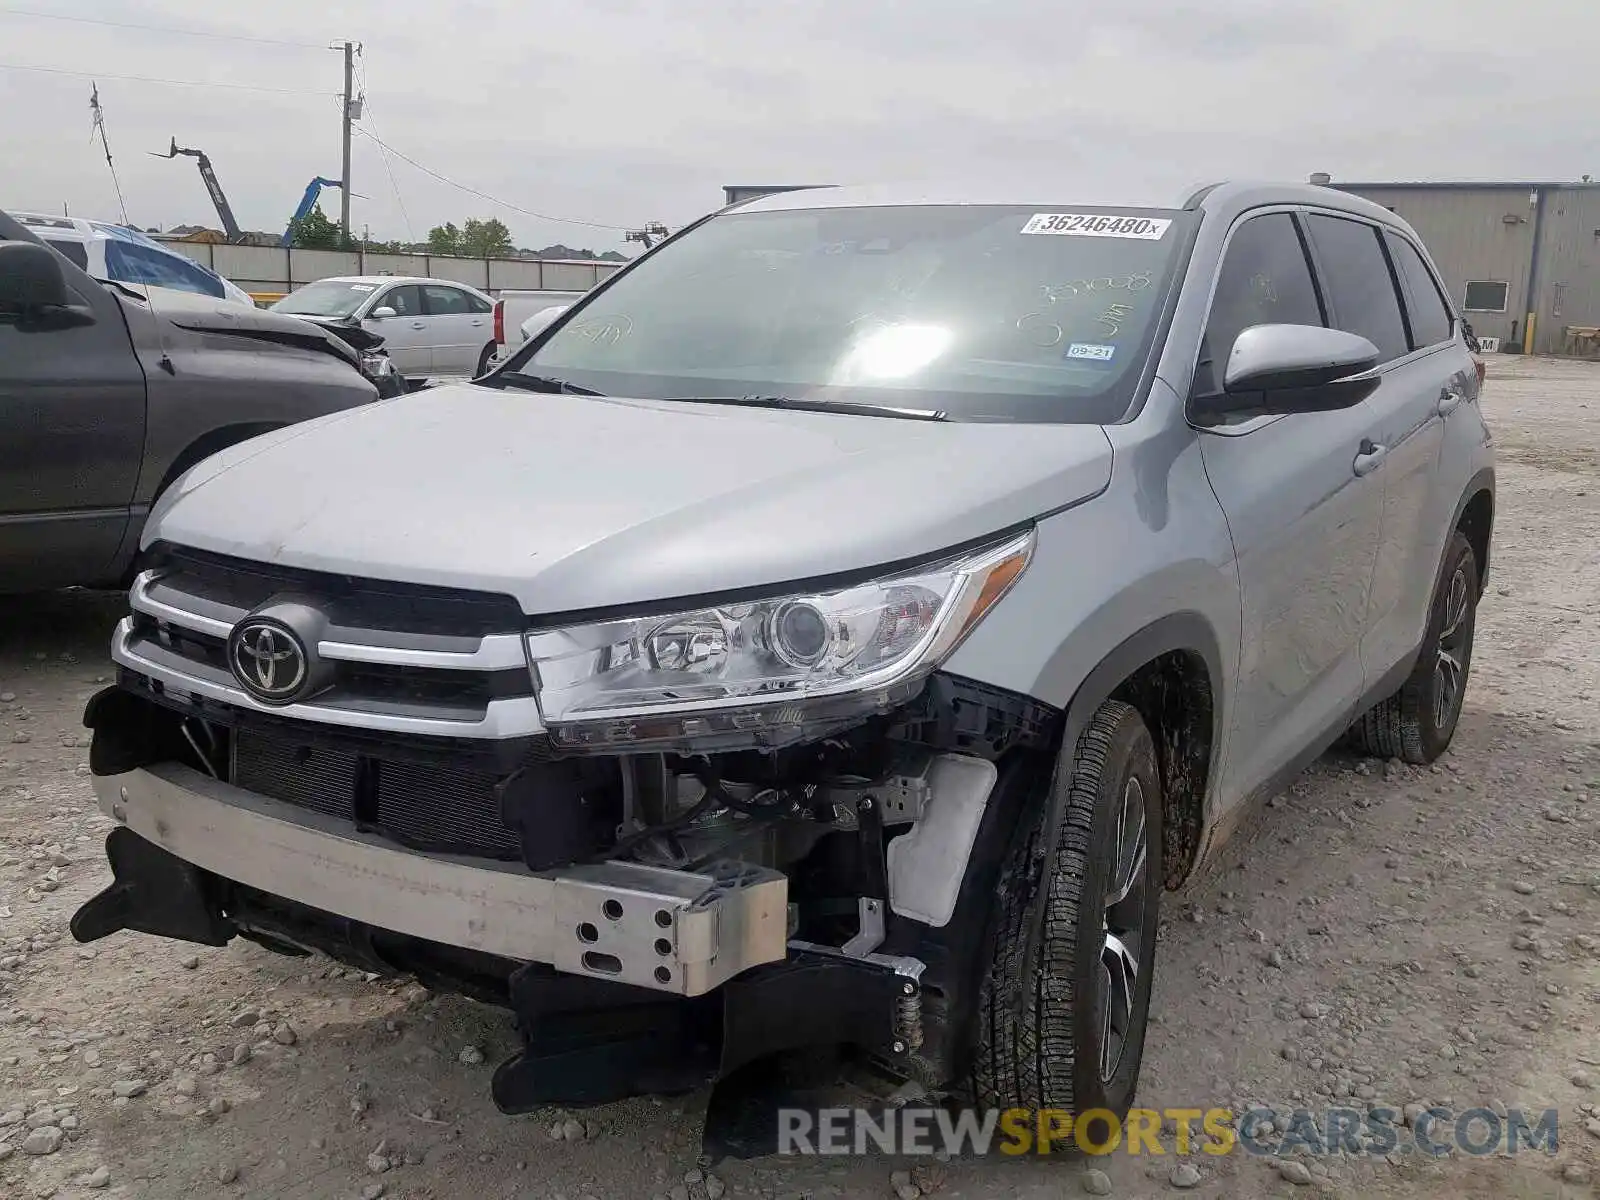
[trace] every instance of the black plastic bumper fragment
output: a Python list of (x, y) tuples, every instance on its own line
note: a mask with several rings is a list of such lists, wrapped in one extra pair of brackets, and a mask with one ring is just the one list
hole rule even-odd
[(108, 833), (105, 850), (115, 879), (111, 885), (77, 909), (69, 926), (76, 941), (87, 943), (124, 929), (212, 946), (224, 946), (237, 932), (218, 904), (214, 877), (120, 826)]
[(758, 1058), (785, 1051), (844, 1043), (887, 1056), (895, 1054), (896, 1020), (905, 980), (888, 968), (841, 957), (797, 954), (786, 961), (752, 969), (728, 981), (722, 988), (723, 1020), (720, 1074), (727, 1075)]
[(897, 1015), (904, 980), (885, 967), (829, 956), (799, 954), (784, 962), (759, 967), (738, 976), (710, 995), (688, 999), (666, 997), (653, 991), (557, 973), (536, 964), (518, 970), (511, 978), (510, 1002), (524, 1039), (523, 1050), (496, 1070), (493, 1096), (503, 1112), (518, 1113), (549, 1105), (578, 1107), (609, 1103), (640, 1094), (677, 1094), (737, 1075), (752, 1062), (786, 1052), (845, 1044), (891, 1057), (895, 1052)]
[(943, 672), (932, 674), (920, 696), (897, 712), (886, 734), (892, 740), (994, 760), (1014, 749), (1038, 749), (1050, 746), (1060, 723), (1060, 711), (1028, 696)]

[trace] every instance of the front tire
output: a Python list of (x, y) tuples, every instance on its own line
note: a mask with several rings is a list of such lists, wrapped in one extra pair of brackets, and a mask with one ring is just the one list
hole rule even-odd
[(1480, 589), (1477, 559), (1468, 539), (1457, 529), (1447, 546), (1444, 570), (1437, 585), (1421, 653), (1411, 674), (1396, 692), (1367, 711), (1350, 730), (1350, 739), (1356, 748), (1377, 757), (1396, 758), (1415, 765), (1430, 764), (1447, 750), (1459, 721), (1471, 664), (1476, 608)]
[[(1109, 700), (1095, 712), (1068, 760), (1060, 764), (1052, 791), (1067, 790), (1056, 845), (1044, 846), (1051, 806), (1019, 834), (1000, 883), (993, 958), (980, 995), (973, 1094), (984, 1109), (1057, 1109), (1078, 1114), (1099, 1107), (1125, 1117), (1136, 1089), (1148, 1015), (1161, 887), (1162, 792), (1154, 742), (1137, 709)], [(1029, 931), (1043, 923), (1032, 968), (1023, 962)]]

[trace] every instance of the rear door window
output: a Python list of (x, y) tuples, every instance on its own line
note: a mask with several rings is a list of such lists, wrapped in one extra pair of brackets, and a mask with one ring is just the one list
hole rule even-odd
[(1386, 232), (1385, 237), (1391, 257), (1400, 276), (1415, 349), (1430, 346), (1451, 340), (1454, 332), (1454, 316), (1444, 299), (1431, 272), (1416, 247), (1408, 240), (1392, 232)]
[(1220, 391), (1234, 341), (1243, 330), (1261, 324), (1325, 325), (1324, 316), (1305, 251), (1293, 217), (1287, 213), (1272, 213), (1250, 218), (1235, 229), (1227, 245), (1206, 328), (1195, 389), (1204, 395)]
[(1395, 284), (1377, 227), (1360, 221), (1312, 213), (1306, 220), (1314, 244), (1334, 327), (1366, 338), (1378, 348), (1380, 363), (1405, 355), (1411, 350)]
[(445, 315), (464, 314), (472, 311), (467, 294), (456, 288), (438, 285), (423, 285), (422, 290), (428, 313), (432, 315)]

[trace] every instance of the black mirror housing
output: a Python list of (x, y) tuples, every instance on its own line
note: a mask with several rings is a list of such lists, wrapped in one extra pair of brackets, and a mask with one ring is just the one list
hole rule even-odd
[(48, 247), (33, 241), (0, 241), (0, 307), (24, 314), (36, 314), (46, 310), (72, 306), (80, 300), (67, 284), (60, 257)]

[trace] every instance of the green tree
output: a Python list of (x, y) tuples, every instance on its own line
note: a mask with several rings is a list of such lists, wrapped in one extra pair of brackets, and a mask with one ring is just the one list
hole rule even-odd
[(429, 232), (427, 241), (430, 253), (458, 256), (462, 254), (462, 231), (453, 223), (446, 223), (445, 225), (433, 227)]
[(508, 256), (514, 251), (514, 245), (508, 227), (500, 220), (491, 218), (485, 221), (470, 218), (466, 221), (461, 238), (462, 251), (466, 256), (484, 258)]
[(514, 245), (508, 227), (498, 219), (481, 220), (468, 218), (461, 228), (450, 222), (430, 229), (428, 240), (429, 251), (434, 254), (481, 258), (509, 256), (514, 253)]
[(343, 239), (339, 226), (325, 215), (319, 203), (304, 217), (291, 224), (291, 245), (297, 248), (338, 250), (356, 248), (354, 239)]

